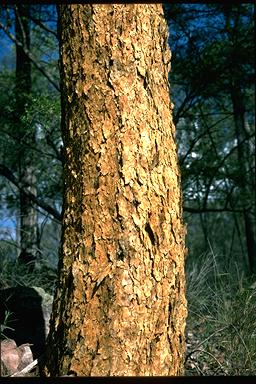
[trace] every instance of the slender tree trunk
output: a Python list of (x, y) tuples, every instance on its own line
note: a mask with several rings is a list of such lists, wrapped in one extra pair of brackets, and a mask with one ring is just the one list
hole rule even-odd
[(65, 150), (64, 181), (65, 186), (62, 243), (59, 267), (59, 276), (46, 352), (45, 373), (50, 376), (69, 375), (107, 376), (132, 375), (177, 375), (182, 373), (185, 344), (184, 336), (186, 313), (184, 266), (184, 229), (182, 223), (182, 211), (180, 181), (175, 140), (175, 130), (172, 120), (172, 106), (169, 99), (168, 74), (170, 57), (166, 24), (161, 5), (66, 5), (59, 5), (61, 59), (62, 125)]
[(233, 108), (235, 126), (238, 149), (238, 156), (240, 179), (239, 185), (241, 192), (241, 201), (243, 208), (243, 214), (248, 258), (249, 268), (252, 273), (255, 269), (256, 265), (256, 250), (253, 217), (252, 218), (253, 213), (251, 205), (252, 198), (251, 194), (252, 190), (250, 187), (250, 181), (251, 175), (250, 170), (250, 166), (248, 162), (248, 157), (250, 154), (250, 150), (245, 139), (247, 134), (245, 127), (245, 108), (244, 101), (240, 84), (236, 81), (231, 91), (231, 97)]
[[(230, 94), (233, 110), (236, 137), (238, 146), (238, 162), (240, 177), (238, 188), (239, 187), (241, 194), (241, 201), (243, 209), (243, 215), (246, 241), (247, 253), (250, 273), (254, 271), (256, 264), (256, 253), (255, 228), (255, 219), (252, 218), (255, 216), (255, 205), (253, 206), (251, 194), (255, 192), (253, 187), (250, 187), (251, 181), (250, 179), (255, 177), (255, 175), (251, 173), (248, 158), (251, 152), (247, 141), (248, 137), (246, 130), (246, 108), (242, 85), (238, 77), (239, 69), (236, 62), (234, 60), (234, 64), (230, 69)], [(234, 39), (235, 37), (234, 30), (239, 27), (240, 18), (236, 17), (231, 24), (231, 14), (228, 7), (224, 15), (229, 40), (233, 48), (235, 43)]]
[[(29, 102), (31, 94), (31, 65), (30, 61), (24, 52), (24, 47), (29, 49), (30, 44), (29, 5), (22, 4), (15, 6), (16, 17), (15, 19), (16, 39), (23, 44), (16, 46), (16, 102), (17, 130), (20, 142), (19, 165), (19, 182), (36, 196), (36, 182), (35, 169), (33, 163), (33, 157), (31, 152), (25, 144), (35, 144), (35, 136), (31, 127), (27, 127), (27, 124), (23, 122), (26, 106)], [(24, 193), (20, 192), (20, 245), (21, 251), (19, 257), (19, 262), (24, 263), (34, 263), (37, 251), (37, 213), (34, 204)]]

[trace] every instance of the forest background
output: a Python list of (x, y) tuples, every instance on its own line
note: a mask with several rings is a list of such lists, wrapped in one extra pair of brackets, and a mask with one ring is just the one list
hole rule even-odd
[[(187, 225), (187, 295), (189, 310), (187, 333), (188, 349), (186, 363), (187, 374), (256, 374), (256, 320), (255, 316), (256, 294), (255, 270), (256, 266), (255, 231), (255, 103), (254, 72), (255, 64), (254, 25), (254, 5), (246, 4), (170, 4), (163, 6), (169, 26), (169, 40), (172, 53), (172, 69), (170, 73), (171, 97), (173, 103), (182, 180), (184, 219)], [(0, 175), (0, 253), (1, 288), (17, 285), (41, 286), (52, 295), (56, 276), (61, 229), (62, 183), (62, 143), (60, 125), (60, 106), (58, 56), (57, 13), (54, 5), (30, 4), (29, 23), (22, 29), (19, 25), (16, 6), (1, 6), (0, 11)]]

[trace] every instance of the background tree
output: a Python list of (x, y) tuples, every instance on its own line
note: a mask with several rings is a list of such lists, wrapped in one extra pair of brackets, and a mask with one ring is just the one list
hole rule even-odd
[[(174, 119), (176, 123), (184, 202), (184, 219), (187, 223), (188, 230), (187, 241), (189, 252), (186, 263), (187, 298), (188, 302), (186, 375), (255, 375), (256, 343), (253, 335), (256, 324), (254, 312), (256, 301), (252, 256), (255, 258), (256, 252), (252, 253), (255, 229), (255, 91), (253, 79), (255, 75), (254, 8), (253, 4), (169, 4), (165, 7), (170, 27), (170, 44), (172, 52), (172, 69), (170, 76), (174, 105)], [(243, 158), (243, 170), (240, 165), (239, 150), (246, 154)], [(246, 228), (244, 207), (251, 220)], [(236, 113), (231, 96), (231, 90), (236, 99)], [(237, 124), (239, 124), (239, 142), (237, 135)]]
[[(184, 209), (190, 230), (188, 237), (190, 252), (197, 254), (208, 248), (209, 240), (218, 252), (222, 253), (225, 263), (239, 264), (242, 269), (253, 271), (255, 262), (255, 167), (254, 150), (255, 146), (254, 135), (253, 91), (254, 65), (253, 8), (252, 4), (226, 5), (176, 4), (165, 8), (173, 32), (170, 41), (173, 53), (173, 69), (171, 76), (175, 106), (174, 119), (177, 125), (177, 132), (182, 170), (184, 198)], [(196, 238), (201, 239), (199, 243), (195, 242)]]
[[(16, 79), (15, 94), (16, 106), (15, 110), (16, 130), (19, 141), (22, 142), (26, 137), (26, 141), (33, 145), (35, 141), (35, 132), (31, 131), (29, 132), (28, 128), (22, 119), (24, 116), (26, 106), (29, 105), (29, 101), (31, 97), (31, 65), (30, 60), (24, 52), (23, 47), (30, 50), (30, 28), (29, 17), (30, 5), (18, 5), (15, 8), (15, 23), (16, 39), (22, 43), (16, 46)], [(26, 264), (30, 263), (34, 264), (38, 247), (37, 234), (37, 213), (35, 209), (34, 204), (22, 190), (20, 190), (20, 210), (19, 214), (20, 222), (20, 245), (21, 251), (19, 255), (19, 261)], [(20, 146), (21, 150), (18, 155), (18, 176), (20, 184), (36, 196), (37, 194), (35, 169), (33, 165), (33, 160), (31, 152)]]
[(166, 27), (161, 6), (157, 5), (59, 5), (60, 22), (62, 121), (64, 148), (64, 207), (62, 245), (59, 275), (46, 357), (46, 374), (56, 376), (72, 373), (76, 375), (176, 375), (183, 373), (184, 336), (186, 309), (184, 286), (184, 231), (182, 223), (180, 180), (168, 88), (168, 64), (170, 60)]
[[(38, 261), (42, 259), (43, 254), (46, 261), (56, 266), (60, 227), (59, 226), (62, 196), (61, 169), (61, 143), (59, 119), (59, 111), (58, 74), (58, 68), (56, 64), (58, 57), (58, 45), (56, 29), (56, 12), (54, 6), (30, 5), (11, 6), (1, 7), (1, 15), (0, 26), (2, 30), (2, 40), (9, 39), (14, 43), (12, 51), (17, 52), (17, 76), (15, 76), (12, 62), (6, 62), (3, 55), (0, 80), (3, 91), (0, 99), (1, 109), (1, 159), (0, 172), (5, 178), (1, 186), (3, 192), (2, 197), (2, 215), (9, 217), (7, 221), (11, 229), (4, 236), (4, 241), (8, 241), (17, 247), (18, 253), (25, 256), (31, 254), (34, 260), (36, 252)], [(45, 238), (45, 230), (49, 226), (53, 229)], [(16, 237), (12, 235), (12, 226), (16, 226)], [(52, 245), (52, 249), (45, 245), (48, 241)], [(18, 195), (22, 196), (20, 202)]]

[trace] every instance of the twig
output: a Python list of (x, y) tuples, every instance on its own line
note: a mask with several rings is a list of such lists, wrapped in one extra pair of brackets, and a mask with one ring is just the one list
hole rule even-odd
[(24, 52), (31, 61), (35, 66), (48, 80), (59, 92), (60, 90), (60, 88), (56, 81), (55, 81), (50, 73), (44, 69), (42, 65), (36, 59), (26, 47), (18, 40), (16, 38), (3, 23), (0, 22), (0, 27), (13, 42), (14, 43), (18, 46), (22, 48)]
[(37, 359), (35, 360), (20, 371), (15, 373), (9, 376), (11, 377), (22, 376), (27, 373), (31, 371), (38, 363), (38, 360), (40, 359)]
[(195, 352), (199, 352), (204, 353), (208, 355), (213, 358), (220, 368), (222, 372), (226, 375), (226, 373), (223, 367), (216, 357), (214, 355), (207, 351), (202, 349), (197, 349), (193, 351), (193, 353)]
[(194, 347), (197, 348), (188, 353), (185, 359), (185, 363), (194, 353), (195, 352), (199, 350), (199, 349), (202, 345), (216, 334), (223, 331), (224, 330), (230, 326), (229, 325), (222, 327), (223, 328), (217, 330), (214, 332), (209, 336), (197, 345)]
[(46, 211), (54, 217), (57, 221), (61, 222), (62, 216), (62, 214), (57, 211), (57, 210), (46, 203), (31, 192), (26, 188), (24, 188), (9, 168), (2, 164), (0, 164), (0, 175), (4, 176), (10, 181), (25, 195), (33, 202), (44, 210)]
[(197, 364), (194, 360), (193, 364), (194, 364), (197, 371), (203, 376), (205, 376), (203, 371), (200, 367), (199, 364)]
[(58, 35), (57, 32), (53, 30), (48, 27), (38, 19), (33, 17), (30, 14), (30, 19), (37, 25), (39, 26), (46, 31), (52, 34), (58, 39)]

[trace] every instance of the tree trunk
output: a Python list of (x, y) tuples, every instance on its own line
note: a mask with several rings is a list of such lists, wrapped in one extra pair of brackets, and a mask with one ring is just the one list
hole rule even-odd
[(65, 150), (64, 181), (64, 208), (62, 242), (59, 267), (59, 277), (46, 353), (45, 374), (51, 376), (74, 374), (84, 376), (177, 375), (183, 373), (183, 359), (185, 347), (184, 335), (186, 314), (184, 267), (184, 256), (185, 252), (180, 183), (175, 140), (175, 129), (171, 117), (172, 107), (169, 99), (168, 74), (170, 57), (166, 24), (161, 5), (66, 5), (59, 5), (61, 58), (62, 125)]
[(241, 87), (238, 80), (236, 80), (231, 90), (231, 97), (233, 109), (235, 129), (238, 147), (238, 162), (240, 177), (239, 182), (239, 186), (241, 193), (241, 201), (243, 209), (243, 214), (245, 233), (247, 250), (249, 269), (251, 273), (255, 271), (256, 263), (256, 249), (254, 229), (254, 225), (255, 219), (252, 218), (256, 215), (253, 208), (252, 197), (254, 190), (250, 187), (252, 175), (250, 171), (250, 165), (248, 161), (248, 155), (250, 159), (250, 150), (247, 139), (247, 134), (245, 126), (245, 114), (246, 112), (244, 100)]
[[(19, 166), (19, 181), (26, 189), (36, 195), (36, 183), (35, 168), (33, 164), (33, 157), (29, 146), (35, 145), (35, 134), (32, 127), (28, 127), (23, 121), (26, 111), (26, 106), (29, 102), (31, 95), (31, 90), (32, 86), (31, 79), (31, 65), (30, 61), (24, 52), (24, 48), (29, 49), (30, 45), (29, 6), (24, 4), (15, 6), (15, 26), (16, 38), (22, 44), (16, 46), (16, 108), (17, 132), (19, 136), (20, 144), (20, 151), (18, 160)], [(19, 225), (20, 235), (20, 245), (21, 251), (18, 260), (24, 264), (30, 263), (32, 267), (36, 259), (37, 247), (37, 213), (33, 203), (24, 193), (20, 191), (20, 221)]]

